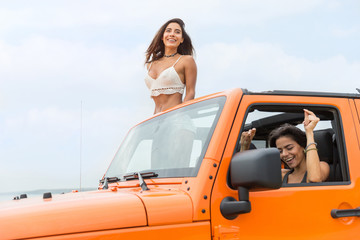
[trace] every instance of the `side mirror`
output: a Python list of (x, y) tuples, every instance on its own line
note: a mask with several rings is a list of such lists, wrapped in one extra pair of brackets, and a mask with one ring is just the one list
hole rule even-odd
[(251, 212), (251, 204), (249, 200), (249, 190), (256, 191), (260, 191), (280, 188), (282, 184), (281, 165), (280, 154), (277, 148), (268, 148), (264, 149), (249, 150), (244, 152), (238, 153), (234, 155), (230, 164), (230, 173), (231, 185), (238, 190), (239, 201), (231, 197), (227, 197), (222, 200), (220, 207), (221, 212), (224, 217), (228, 219), (232, 219), (236, 218), (238, 214)]

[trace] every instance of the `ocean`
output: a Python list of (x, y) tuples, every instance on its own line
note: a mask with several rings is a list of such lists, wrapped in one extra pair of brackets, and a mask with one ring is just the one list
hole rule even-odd
[[(50, 192), (54, 195), (57, 194), (68, 193), (72, 191), (74, 189), (43, 189), (39, 190), (36, 190), (20, 192), (0, 192), (0, 203), (6, 201), (15, 199), (13, 198), (22, 194), (27, 194), (27, 198), (38, 197), (42, 197), (44, 193), (49, 192)], [(98, 189), (96, 188), (83, 188), (82, 191), (92, 191)]]

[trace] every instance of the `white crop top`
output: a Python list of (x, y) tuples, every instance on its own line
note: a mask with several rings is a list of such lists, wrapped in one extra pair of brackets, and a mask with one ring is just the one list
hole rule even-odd
[[(181, 80), (179, 76), (174, 67), (177, 62), (179, 61), (182, 56), (180, 56), (172, 66), (164, 70), (160, 73), (156, 79), (154, 79), (147, 73), (146, 77), (145, 78), (145, 82), (150, 91), (150, 95), (153, 96), (157, 96), (161, 94), (171, 94), (178, 93), (183, 94), (184, 92), (185, 85)], [(148, 71), (150, 70), (152, 62), (150, 65)]]

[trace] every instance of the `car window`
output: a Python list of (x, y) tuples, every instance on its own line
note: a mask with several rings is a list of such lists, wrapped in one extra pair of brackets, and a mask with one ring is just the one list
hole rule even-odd
[[(243, 123), (241, 132), (254, 128), (256, 128), (256, 133), (251, 143), (250, 149), (259, 148), (266, 148), (270, 147), (268, 139), (270, 132), (274, 129), (286, 123), (290, 124), (304, 130), (303, 124), (304, 116), (303, 108), (306, 108), (315, 113), (320, 119), (320, 120), (314, 130), (314, 138), (318, 145), (318, 152), (320, 160), (328, 163), (330, 167), (330, 172), (328, 180), (325, 182), (316, 184), (329, 184), (338, 183), (343, 184), (343, 182), (348, 181), (348, 176), (347, 165), (343, 148), (344, 144), (339, 144), (343, 141), (340, 117), (337, 109), (331, 106), (303, 105), (305, 106), (293, 105), (282, 105), (270, 104), (266, 104), (258, 104), (252, 105), (247, 109), (247, 113)], [(236, 151), (240, 151), (240, 140), (241, 134), (240, 132), (236, 150)], [(283, 164), (283, 168), (287, 168), (286, 164)]]

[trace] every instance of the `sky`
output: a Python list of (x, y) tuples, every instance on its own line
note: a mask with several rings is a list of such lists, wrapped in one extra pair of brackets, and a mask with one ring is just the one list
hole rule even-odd
[(165, 0), (139, 0), (135, 1), (111, 0), (98, 1), (92, 0), (14, 0), (10, 1), (0, 0), (0, 174), (0, 192), (15, 192), (54, 188), (96, 188), (122, 141), (132, 126), (152, 116), (154, 105), (144, 82), (146, 71), (144, 67), (145, 52), (156, 32), (168, 20), (175, 17), (183, 19), (196, 51), (195, 59), (198, 69), (196, 97), (202, 96), (232, 88), (245, 88), (252, 91), (285, 90), (296, 90), (353, 93), (360, 87), (360, 2), (356, 0), (305, 0), (299, 1), (277, 0), (184, 0), (175, 4)]

